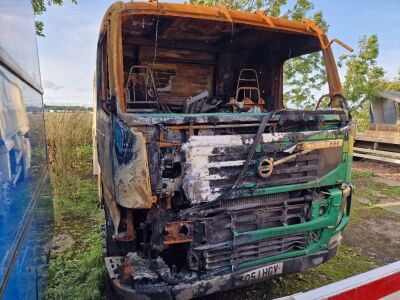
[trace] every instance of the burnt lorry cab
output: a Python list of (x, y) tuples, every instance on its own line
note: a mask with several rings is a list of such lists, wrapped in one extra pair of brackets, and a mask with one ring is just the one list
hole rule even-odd
[[(119, 295), (125, 299), (133, 297), (188, 299), (252, 283), (274, 275), (301, 271), (324, 262), (335, 255), (341, 240), (341, 233), (348, 221), (351, 195), (350, 174), (353, 138), (351, 126), (329, 40), (318, 26), (310, 20), (299, 22), (270, 17), (262, 13), (248, 13), (229, 10), (222, 6), (216, 8), (154, 2), (144, 3), (118, 3), (111, 6), (105, 16), (99, 37), (95, 97), (97, 103), (96, 132), (101, 193), (106, 212), (107, 269)], [(283, 64), (289, 59), (318, 51), (322, 52), (328, 80), (329, 93), (321, 97), (313, 110), (286, 109), (283, 104)]]

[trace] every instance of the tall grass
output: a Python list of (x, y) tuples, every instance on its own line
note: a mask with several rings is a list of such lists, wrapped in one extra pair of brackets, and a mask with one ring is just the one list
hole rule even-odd
[(89, 208), (96, 202), (96, 188), (91, 174), (92, 170), (92, 114), (85, 112), (79, 112), (75, 113), (47, 113), (45, 118), (46, 124), (46, 131), (52, 182), (54, 195), (56, 196), (55, 207), (57, 213), (63, 217), (69, 217), (92, 214)]
[(46, 290), (46, 299), (101, 299), (100, 292), (104, 276), (103, 264), (101, 255), (102, 251), (102, 245), (99, 228), (103, 221), (101, 212), (98, 206), (96, 181), (92, 174), (92, 114), (87, 112), (75, 112), (73, 113), (49, 113), (45, 114), (47, 140), (56, 219), (55, 235), (66, 234), (73, 238), (74, 243), (71, 247), (60, 253), (53, 253), (50, 262), (47, 292)]

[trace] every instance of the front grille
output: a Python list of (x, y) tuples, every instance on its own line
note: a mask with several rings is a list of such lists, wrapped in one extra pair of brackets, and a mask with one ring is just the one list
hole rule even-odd
[(239, 236), (234, 238), (233, 232), (244, 232), (304, 223), (309, 219), (312, 198), (311, 194), (285, 193), (276, 194), (223, 200), (218, 208), (208, 211), (205, 217), (201, 219), (201, 226), (197, 227), (197, 232), (203, 232), (201, 238), (197, 238), (192, 245), (193, 252), (198, 261), (203, 261), (202, 267), (206, 269), (213, 269), (229, 265), (288, 252), (295, 250), (305, 249), (307, 245), (307, 237), (306, 233), (264, 240), (256, 242), (251, 242)]
[(291, 251), (307, 249), (307, 234), (303, 233), (300, 234), (292, 235), (269, 239), (251, 243), (232, 248), (226, 246), (220, 249), (204, 251), (205, 267), (208, 270), (219, 268), (226, 266), (267, 257), (286, 253)]
[(263, 135), (263, 142), (258, 145), (243, 175), (233, 191), (230, 191), (242, 172), (252, 146), (254, 136), (246, 135), (192, 136), (189, 141), (181, 147), (185, 155), (185, 170), (182, 185), (186, 197), (193, 204), (204, 202), (211, 202), (230, 190), (228, 198), (234, 198), (264, 188), (283, 185), (291, 185), (310, 182), (320, 178), (337, 167), (342, 157), (342, 152), (340, 147), (321, 149), (316, 149), (310, 152), (295, 151), (291, 153), (291, 148), (299, 146), (310, 133), (277, 133), (276, 135), (268, 134)]
[[(267, 148), (266, 151), (256, 153), (253, 158), (248, 167), (246, 175), (242, 178), (241, 182), (246, 184), (255, 188), (261, 188), (273, 186), (295, 184), (308, 182), (316, 179), (318, 174), (318, 166), (320, 155), (317, 149), (292, 161), (286, 162), (275, 167), (274, 168), (271, 175), (267, 178), (262, 178), (257, 174), (258, 164), (261, 159), (266, 158), (272, 158), (276, 161), (287, 156), (287, 154), (280, 152), (269, 152)], [(214, 148), (213, 155), (209, 157), (208, 170), (209, 174), (208, 179), (210, 182), (211, 193), (220, 193), (230, 189), (235, 182), (241, 171), (248, 154), (244, 145), (240, 147), (233, 147), (233, 149), (228, 149)]]

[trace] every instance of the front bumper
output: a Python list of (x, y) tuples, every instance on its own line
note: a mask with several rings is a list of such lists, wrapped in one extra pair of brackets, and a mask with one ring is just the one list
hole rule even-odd
[(114, 288), (120, 299), (133, 299), (137, 300), (146, 299), (191, 299), (252, 284), (263, 281), (276, 275), (264, 277), (260, 279), (244, 281), (238, 280), (243, 274), (261, 267), (276, 264), (282, 261), (282, 275), (299, 272), (315, 266), (327, 261), (335, 256), (341, 242), (341, 235), (329, 244), (327, 249), (309, 255), (305, 255), (280, 261), (276, 261), (243, 269), (222, 275), (209, 276), (208, 278), (199, 280), (189, 283), (183, 283), (175, 285), (149, 285), (139, 289), (134, 289), (127, 285), (121, 283), (115, 276), (113, 270), (118, 267), (114, 260), (110, 259), (106, 260), (107, 269), (112, 280)]

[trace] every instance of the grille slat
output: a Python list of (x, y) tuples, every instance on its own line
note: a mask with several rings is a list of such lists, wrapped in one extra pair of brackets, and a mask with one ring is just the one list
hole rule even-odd
[(205, 263), (206, 269), (213, 269), (244, 262), (258, 258), (271, 256), (297, 250), (302, 250), (306, 249), (307, 243), (307, 234), (303, 233), (300, 234), (276, 238), (265, 240), (261, 242), (240, 246), (233, 249), (217, 250), (209, 250), (204, 253), (206, 265)]
[(308, 237), (307, 233), (303, 233), (262, 240), (255, 242), (248, 241), (240, 236), (235, 238), (233, 232), (243, 232), (303, 223), (307, 221), (311, 204), (312, 198), (309, 194), (289, 193), (280, 193), (276, 194), (230, 199), (221, 202), (219, 209), (223, 209), (226, 211), (220, 213), (210, 210), (203, 220), (202, 224), (205, 234), (202, 244), (193, 245), (193, 251), (196, 252), (196, 257), (203, 257), (202, 267), (209, 270), (256, 259), (260, 257), (266, 257), (296, 250), (306, 249)]
[[(241, 183), (246, 183), (246, 185), (253, 185), (255, 189), (273, 186), (295, 184), (311, 181), (317, 178), (319, 159), (319, 150), (315, 150), (307, 154), (302, 155), (291, 161), (286, 162), (274, 167), (271, 175), (267, 178), (261, 178), (258, 174), (258, 164), (261, 159), (266, 157), (273, 158), (274, 161), (287, 157), (289, 154), (284, 153), (282, 147), (286, 148), (289, 146), (271, 143), (273, 144), (261, 144), (262, 151), (254, 154), (247, 169), (247, 174), (242, 178)], [(215, 194), (219, 194), (229, 190), (234, 183), (241, 172), (250, 148), (247, 144), (242, 146), (222, 147), (215, 147), (212, 152), (208, 157), (208, 164), (205, 166), (208, 170), (208, 175), (204, 176), (204, 180), (208, 180), (211, 193)]]
[[(311, 181), (317, 179), (317, 174), (313, 175), (305, 176), (300, 173), (293, 173), (290, 178), (284, 178), (272, 180), (265, 180), (263, 181), (252, 178), (255, 180), (247, 180), (245, 179), (241, 182), (248, 184), (255, 184), (257, 188), (261, 188), (279, 185), (284, 185), (300, 183)], [(216, 194), (216, 192), (221, 193), (230, 189), (236, 180), (233, 178), (228, 180), (221, 180), (217, 182), (212, 181), (210, 182), (211, 192)]]

